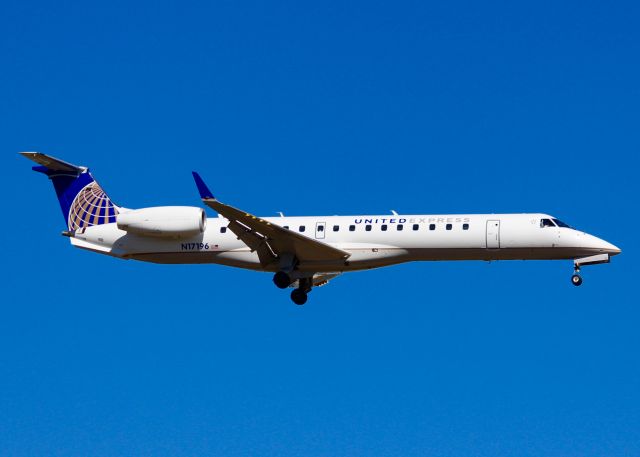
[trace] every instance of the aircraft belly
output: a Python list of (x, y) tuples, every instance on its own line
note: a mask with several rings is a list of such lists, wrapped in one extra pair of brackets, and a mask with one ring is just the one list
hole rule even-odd
[(549, 247), (519, 247), (517, 248), (487, 249), (481, 248), (462, 248), (458, 249), (444, 248), (412, 249), (410, 253), (411, 260), (424, 261), (465, 260), (541, 260), (571, 259), (588, 254), (582, 251), (578, 251), (573, 248)]
[(128, 258), (155, 263), (168, 264), (216, 264), (254, 270), (262, 270), (257, 253), (248, 251), (203, 252), (158, 252), (138, 253), (129, 255)]
[(354, 249), (347, 251), (351, 254), (345, 265), (352, 268), (350, 269), (372, 268), (399, 263), (404, 262), (409, 260), (409, 250), (402, 248), (383, 247), (377, 248), (374, 247), (370, 248), (366, 248)]
[[(327, 271), (352, 271), (375, 268), (407, 262), (416, 261), (501, 260), (542, 260), (569, 259), (592, 254), (597, 251), (580, 250), (579, 252), (572, 248), (511, 248), (492, 250), (476, 248), (433, 248), (403, 249), (397, 248), (373, 249), (351, 251), (352, 255), (346, 262), (337, 263), (324, 261), (316, 262), (307, 262), (300, 264), (298, 268), (302, 271), (322, 272)], [(155, 252), (130, 254), (127, 258), (156, 263), (173, 264), (195, 264), (210, 263), (255, 270), (276, 271), (278, 266), (274, 265), (262, 269), (256, 252), (242, 251), (208, 252)]]

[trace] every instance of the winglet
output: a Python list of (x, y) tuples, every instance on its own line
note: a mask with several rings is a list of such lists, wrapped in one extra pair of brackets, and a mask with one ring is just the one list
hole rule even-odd
[(210, 190), (197, 172), (193, 171), (192, 173), (197, 187), (199, 192), (202, 199), (215, 199), (215, 198)]

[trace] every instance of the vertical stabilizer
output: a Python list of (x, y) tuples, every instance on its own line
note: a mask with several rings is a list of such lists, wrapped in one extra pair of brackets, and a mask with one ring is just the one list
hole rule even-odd
[(41, 153), (33, 152), (22, 152), (21, 155), (39, 164), (39, 166), (33, 166), (33, 170), (47, 175), (52, 182), (61, 207), (62, 212), (69, 230), (75, 230), (81, 228), (115, 222), (119, 209), (109, 198), (92, 176), (88, 168), (74, 165)]

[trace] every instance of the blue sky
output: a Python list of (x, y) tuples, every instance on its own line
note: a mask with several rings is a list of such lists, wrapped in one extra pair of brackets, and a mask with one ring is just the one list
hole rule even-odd
[[(623, 456), (640, 454), (640, 319), (635, 278), (640, 100), (640, 8), (636, 2), (385, 2), (10, 2), (0, 5), (0, 79), (5, 243), (2, 281), (5, 297), (0, 308), (0, 453), (4, 456), (304, 455), (309, 456)], [(59, 233), (65, 228), (51, 185), (16, 152), (37, 150), (89, 167), (116, 203), (130, 207), (201, 204), (189, 172), (198, 169), (221, 200), (261, 215), (351, 214), (372, 213), (549, 212), (624, 249), (609, 265), (586, 267), (581, 289), (569, 284), (572, 262), (423, 263), (343, 276), (311, 294), (308, 305), (296, 308), (268, 275), (216, 266), (165, 266), (115, 260), (72, 249)]]

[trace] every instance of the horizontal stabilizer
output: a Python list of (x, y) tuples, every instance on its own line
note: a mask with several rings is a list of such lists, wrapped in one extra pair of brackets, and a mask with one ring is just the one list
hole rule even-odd
[(87, 168), (74, 165), (56, 158), (47, 155), (42, 153), (34, 152), (20, 152), (21, 155), (49, 169), (49, 170), (58, 171), (72, 172), (79, 173), (83, 172)]

